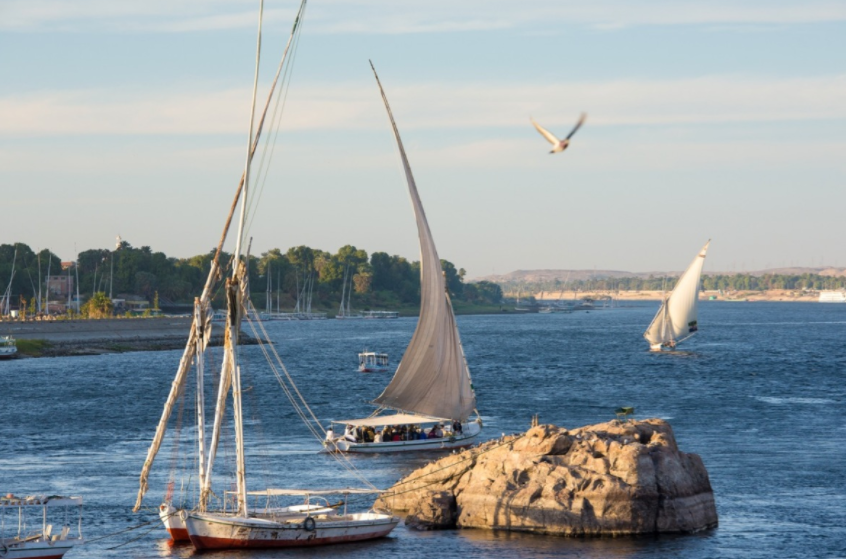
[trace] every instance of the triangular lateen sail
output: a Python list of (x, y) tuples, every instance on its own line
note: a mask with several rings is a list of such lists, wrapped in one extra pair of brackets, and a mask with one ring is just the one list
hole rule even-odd
[(677, 343), (690, 336), (698, 330), (698, 301), (700, 280), (705, 258), (710, 243), (710, 239), (704, 246), (678, 280), (672, 292), (663, 302), (661, 307), (644, 334), (645, 338), (653, 345)]
[(417, 327), (393, 379), (374, 403), (384, 407), (436, 417), (465, 421), (476, 406), (470, 375), (463, 352), (440, 261), (402, 142), (385, 94), (374, 68), (374, 72), (390, 121), (400, 154), (417, 223), (421, 253), (421, 309)]

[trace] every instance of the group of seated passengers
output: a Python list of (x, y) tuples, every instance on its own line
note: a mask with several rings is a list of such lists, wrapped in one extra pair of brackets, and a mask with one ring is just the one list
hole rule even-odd
[[(344, 437), (352, 442), (378, 443), (392, 441), (404, 441), (421, 440), (442, 438), (445, 436), (443, 425), (437, 424), (429, 429), (425, 429), (418, 425), (406, 425), (386, 426), (380, 431), (376, 431), (371, 427), (357, 427), (347, 426)], [(447, 436), (462, 432), (462, 425), (457, 421), (452, 424), (452, 432), (447, 432)]]

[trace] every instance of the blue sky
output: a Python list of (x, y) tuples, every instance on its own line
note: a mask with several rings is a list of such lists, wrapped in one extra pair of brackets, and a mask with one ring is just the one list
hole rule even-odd
[[(713, 240), (706, 271), (846, 264), (842, 236), (846, 189), (846, 2), (780, 2), (506, 1), (426, 2), (310, 0), (297, 54), (294, 75), (268, 176), (251, 229), (255, 252), (304, 244), (332, 251), (345, 244), (417, 258), (416, 231), (395, 148), (367, 60), (373, 59), (393, 107), (441, 256), (466, 268), (470, 277), (535, 268), (674, 270), (684, 267), (709, 237)], [(244, 161), (258, 2), (234, 0), (153, 0), (137, 3), (90, 0), (4, 0), (0, 7), (0, 185), (4, 194), (0, 242), (21, 241), (71, 260), (75, 248), (112, 247), (115, 236), (177, 256), (191, 256), (214, 246)], [(267, 0), (261, 83), (266, 87), (284, 44), (297, 3)], [(554, 155), (529, 122), (529, 116), (564, 136), (583, 110), (589, 118), (566, 153)]]

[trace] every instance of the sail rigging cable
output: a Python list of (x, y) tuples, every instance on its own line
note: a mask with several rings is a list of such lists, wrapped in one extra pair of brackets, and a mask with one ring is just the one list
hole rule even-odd
[[(283, 62), (290, 46), (290, 61), (285, 65), (279, 92), (276, 96), (276, 100), (271, 118), (271, 129), (273, 136), (265, 141), (259, 163), (256, 181), (258, 185), (257, 194), (251, 199), (247, 210), (249, 217), (246, 228), (246, 235), (251, 231), (255, 215), (254, 208), (258, 206), (263, 193), (269, 171), (269, 165), (272, 160), (288, 94), (298, 51), (300, 37), (307, 4), (307, 0), (303, 0), (296, 18), (283, 55)], [(270, 152), (266, 159), (268, 143), (270, 147)]]
[[(325, 437), (325, 432), (319, 420), (302, 395), (274, 346), (263, 342), (270, 338), (261, 320), (253, 320), (249, 317), (254, 313), (246, 312), (247, 321), (259, 346), (276, 378), (298, 416), (307, 428), (318, 441), (323, 441)], [(340, 465), (352, 475), (368, 487), (375, 489), (377, 488), (355, 467), (343, 453), (329, 452), (330, 456)], [(247, 300), (250, 309), (255, 310), (251, 302)]]

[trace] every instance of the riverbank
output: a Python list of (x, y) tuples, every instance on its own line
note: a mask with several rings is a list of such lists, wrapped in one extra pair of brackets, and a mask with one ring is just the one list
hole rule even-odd
[[(2, 326), (3, 333), (12, 335), (17, 341), (18, 357), (49, 357), (87, 355), (95, 355), (133, 351), (157, 351), (185, 348), (191, 324), (191, 317), (160, 317), (151, 318), (4, 322)], [(222, 345), (223, 328), (213, 328), (211, 345)], [(252, 338), (242, 333), (245, 346), (257, 342)]]
[[(764, 301), (779, 302), (819, 302), (819, 292), (806, 292), (794, 290), (768, 290), (766, 291), (740, 291), (729, 293), (721, 293), (717, 291), (700, 291), (699, 300), (704, 300), (758, 302)], [(546, 292), (533, 294), (537, 301), (567, 300), (574, 298), (583, 299), (587, 298), (598, 300), (613, 298), (622, 301), (648, 301), (652, 300), (659, 301), (667, 294), (662, 291), (621, 291), (617, 292), (607, 291), (583, 292), (575, 294), (571, 291), (562, 293), (556, 292)]]

